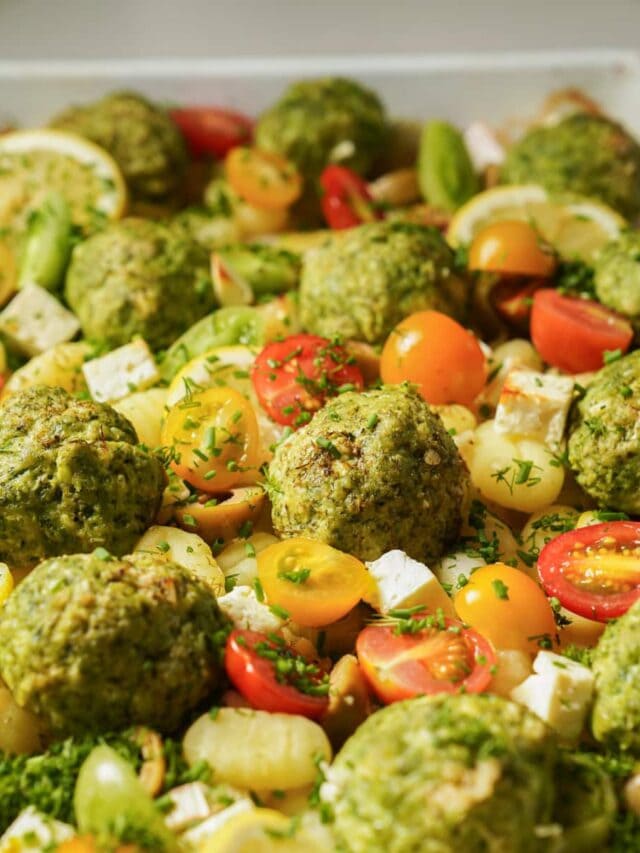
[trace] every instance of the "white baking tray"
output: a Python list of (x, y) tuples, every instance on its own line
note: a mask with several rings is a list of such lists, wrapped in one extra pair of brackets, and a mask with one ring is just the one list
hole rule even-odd
[(413, 56), (374, 56), (223, 60), (163, 60), (36, 62), (0, 62), (0, 124), (38, 125), (67, 105), (88, 100), (115, 88), (133, 88), (161, 101), (228, 106), (256, 114), (275, 99), (290, 80), (329, 74), (351, 75), (372, 87), (381, 95), (392, 115), (420, 118), (439, 116), (462, 124), (479, 117), (494, 123), (532, 114), (549, 91), (569, 86), (581, 87), (605, 106), (607, 110), (640, 136), (640, 55), (630, 51), (593, 50), (589, 51)]

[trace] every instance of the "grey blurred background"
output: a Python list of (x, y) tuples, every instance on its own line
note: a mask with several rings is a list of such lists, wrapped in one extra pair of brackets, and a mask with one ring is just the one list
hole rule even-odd
[(297, 55), (349, 53), (401, 53), (535, 49), (539, 48), (624, 47), (635, 49), (640, 46), (640, 0), (425, 0), (181, 0), (5, 0), (0, 0), (0, 59), (97, 58), (120, 57), (207, 57)]

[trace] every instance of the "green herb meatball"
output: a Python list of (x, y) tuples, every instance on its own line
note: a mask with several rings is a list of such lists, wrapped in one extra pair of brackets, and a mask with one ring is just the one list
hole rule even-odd
[(154, 350), (166, 347), (188, 328), (212, 310), (215, 302), (209, 271), (209, 256), (205, 249), (162, 224), (135, 218), (131, 218), (110, 225), (75, 248), (67, 275), (65, 292), (68, 303), (79, 319), (84, 335), (112, 347), (127, 344), (134, 335), (141, 335)]
[(268, 470), (273, 522), (276, 531), (284, 537), (301, 535), (320, 540), (363, 559), (372, 560), (389, 550), (401, 549), (418, 560), (437, 559), (458, 536), (468, 487), (468, 472), (449, 433), (416, 391), (406, 386), (388, 386), (362, 393), (346, 392), (328, 403), (314, 417), (312, 421), (278, 446)]
[(329, 770), (322, 795), (330, 801), (335, 813), (334, 831), (338, 850), (344, 853), (463, 853), (485, 853), (491, 849), (527, 853), (547, 849), (534, 832), (539, 824), (548, 823), (552, 804), (554, 742), (546, 726), (526, 709), (496, 696), (442, 694), (395, 703), (372, 715), (345, 744)]
[(300, 297), (301, 318), (304, 327), (314, 333), (330, 337), (336, 334), (373, 343), (381, 343), (402, 319), (415, 311), (434, 309), (458, 318), (464, 316), (468, 289), (455, 270), (453, 253), (437, 229), (398, 221), (367, 224), (334, 237), (324, 246), (306, 255), (301, 282)]
[(625, 615), (607, 626), (594, 651), (592, 659), (592, 668), (595, 678), (595, 701), (592, 714), (592, 730), (596, 739), (618, 749), (629, 750), (640, 756), (640, 602), (636, 602)]
[(640, 233), (633, 231), (626, 231), (618, 239), (607, 244), (597, 255), (594, 266), (594, 285), (597, 298), (602, 304), (636, 321), (640, 321)]
[(14, 567), (28, 567), (47, 557), (66, 553), (87, 552), (101, 545), (118, 554), (126, 553), (153, 520), (160, 505), (166, 477), (160, 462), (138, 445), (135, 430), (129, 421), (109, 406), (75, 399), (62, 389), (35, 386), (10, 396), (0, 408), (0, 558)]
[(383, 153), (388, 137), (388, 127), (384, 109), (376, 94), (352, 80), (341, 78), (325, 78), (298, 82), (290, 86), (276, 104), (261, 116), (256, 129), (256, 142), (259, 147), (282, 155), (294, 163), (305, 179), (309, 208), (317, 207), (318, 190), (317, 181), (324, 168), (332, 162), (348, 167), (363, 175), (367, 174), (378, 157)]
[(508, 151), (502, 174), (502, 182), (514, 184), (539, 183), (552, 192), (569, 192), (600, 199), (628, 218), (640, 213), (640, 147), (624, 128), (605, 117), (577, 113), (552, 126), (535, 128), (528, 133)]
[(568, 443), (568, 459), (580, 486), (602, 507), (640, 515), (640, 432), (638, 428), (638, 408), (640, 401), (640, 350), (611, 363), (599, 371), (583, 397), (574, 407)]
[(171, 203), (182, 190), (187, 163), (186, 145), (180, 132), (165, 110), (137, 94), (130, 92), (115, 92), (93, 103), (68, 109), (53, 119), (52, 126), (67, 131), (71, 131), (89, 139), (109, 152), (120, 167), (134, 202), (157, 204)]
[(119, 559), (99, 550), (89, 554), (57, 557), (39, 564), (10, 597), (0, 615), (0, 672), (18, 704), (41, 716), (56, 735), (117, 730), (133, 724), (144, 724), (164, 732), (173, 731), (217, 683), (225, 623), (211, 588), (179, 565), (157, 555), (141, 552)]

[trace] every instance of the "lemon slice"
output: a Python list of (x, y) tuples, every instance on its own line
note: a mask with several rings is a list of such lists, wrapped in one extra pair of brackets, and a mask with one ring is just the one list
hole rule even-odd
[(296, 827), (291, 819), (274, 810), (265, 808), (256, 808), (230, 817), (216, 832), (204, 841), (198, 849), (198, 853), (322, 853), (328, 853), (329, 847), (319, 839), (314, 838), (313, 834)]
[(40, 206), (49, 192), (56, 189), (63, 194), (70, 206), (73, 222), (89, 234), (109, 219), (118, 219), (124, 214), (127, 202), (126, 185), (118, 166), (108, 153), (93, 143), (73, 133), (48, 129), (15, 131), (0, 136), (0, 229), (6, 229), (9, 238), (16, 238), (25, 230), (31, 213)]
[(579, 197), (553, 197), (542, 187), (535, 185), (514, 185), (493, 188), (478, 194), (457, 211), (451, 220), (447, 233), (447, 240), (454, 247), (469, 244), (477, 233), (486, 226), (499, 221), (518, 219), (531, 222), (539, 231), (542, 238), (552, 245), (565, 260), (580, 260), (589, 261), (606, 242), (617, 237), (627, 224), (619, 214), (601, 202)]
[(271, 457), (270, 447), (280, 440), (284, 431), (283, 427), (270, 419), (259, 403), (251, 378), (250, 371), (259, 350), (244, 345), (234, 345), (214, 348), (188, 362), (176, 375), (169, 386), (166, 403), (167, 408), (173, 407), (191, 393), (217, 387), (230, 387), (242, 394), (253, 406), (257, 417), (265, 460)]

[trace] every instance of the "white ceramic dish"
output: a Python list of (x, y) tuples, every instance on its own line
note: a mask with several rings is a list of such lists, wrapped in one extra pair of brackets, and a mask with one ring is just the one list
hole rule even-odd
[(140, 61), (0, 62), (0, 123), (10, 122), (22, 125), (37, 125), (67, 105), (88, 100), (115, 88), (134, 88), (162, 101), (224, 105), (255, 114), (276, 98), (289, 81), (303, 77), (332, 74), (350, 75), (373, 87), (381, 95), (393, 115), (420, 118), (436, 115), (462, 124), (481, 117), (494, 122), (531, 114), (550, 90), (577, 85), (602, 102), (611, 113), (640, 135), (640, 55), (629, 51), (597, 50), (591, 51), (412, 56), (382, 56), (223, 60), (148, 60)]

